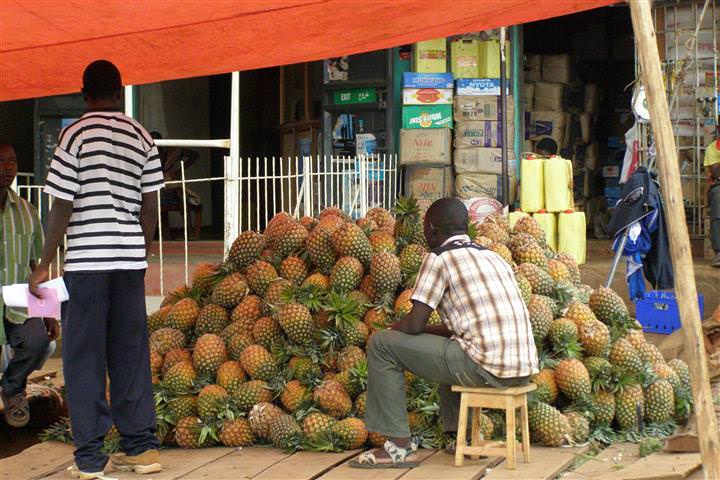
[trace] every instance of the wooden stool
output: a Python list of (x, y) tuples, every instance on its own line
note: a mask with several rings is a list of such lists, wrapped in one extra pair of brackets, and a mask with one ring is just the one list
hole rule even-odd
[[(506, 468), (515, 470), (516, 464), (516, 409), (520, 408), (520, 417), (522, 436), (522, 449), (525, 464), (530, 462), (530, 439), (527, 406), (527, 393), (535, 390), (537, 386), (531, 383), (525, 386), (502, 389), (492, 388), (477, 388), (457, 386), (452, 386), (452, 391), (461, 394), (455, 457), (455, 466), (462, 466), (464, 461), (464, 455), (471, 455), (474, 459), (478, 456), (501, 456), (506, 458)], [(471, 445), (466, 445), (466, 435), (469, 410), (473, 409), (478, 414), (482, 408), (504, 409), (506, 416), (506, 442), (479, 440), (479, 416), (475, 413), (472, 418), (471, 435)]]

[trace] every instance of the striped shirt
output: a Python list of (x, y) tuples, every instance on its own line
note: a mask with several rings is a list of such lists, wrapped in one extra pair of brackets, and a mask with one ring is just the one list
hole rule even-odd
[[(8, 285), (26, 282), (31, 273), (30, 262), (39, 260), (44, 242), (43, 232), (36, 208), (9, 188), (4, 209), (1, 211), (0, 236), (2, 243), (0, 247), (0, 285)], [(0, 294), (0, 346), (5, 342), (2, 318), (4, 318), (13, 323), (22, 323), (28, 318), (27, 309), (4, 307), (2, 296)]]
[(467, 235), (458, 235), (450, 238), (439, 248), (428, 254), (423, 262), (413, 291), (412, 300), (423, 303), (438, 311), (443, 321), (467, 355), (487, 371), (499, 378), (511, 378), (526, 377), (538, 372), (538, 357), (528, 313), (510, 266), (497, 254), (471, 242)]
[(57, 198), (73, 202), (73, 211), (68, 225), (64, 270), (69, 271), (106, 271), (143, 269), (147, 267), (144, 237), (139, 220), (143, 193), (156, 191), (163, 187), (163, 176), (158, 150), (148, 132), (135, 120), (117, 111), (90, 111), (62, 131), (49, 170), (44, 191)]

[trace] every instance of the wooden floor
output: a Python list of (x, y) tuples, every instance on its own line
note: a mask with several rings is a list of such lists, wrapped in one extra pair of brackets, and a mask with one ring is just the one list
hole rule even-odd
[[(240, 449), (216, 448), (197, 450), (168, 449), (162, 451), (162, 459), (165, 469), (162, 473), (141, 477), (135, 474), (108, 472), (108, 476), (120, 480), (141, 479), (150, 480), (215, 480), (234, 479), (271, 480), (475, 480), (548, 480), (558, 478), (572, 480), (640, 480), (663, 479), (702, 478), (699, 454), (668, 454), (656, 453), (641, 459), (638, 454), (636, 444), (620, 444), (609, 447), (594, 458), (587, 457), (585, 447), (563, 448), (533, 447), (531, 464), (518, 463), (517, 470), (507, 470), (502, 459), (492, 458), (477, 460), (467, 460), (462, 468), (453, 467), (453, 458), (441, 451), (421, 450), (421, 466), (411, 470), (359, 470), (350, 468), (347, 462), (357, 455), (358, 451), (326, 454), (306, 452), (286, 453), (271, 448), (257, 447)], [(52, 442), (37, 445), (15, 456), (0, 461), (0, 480), (70, 479), (67, 469), (72, 463), (72, 446)]]

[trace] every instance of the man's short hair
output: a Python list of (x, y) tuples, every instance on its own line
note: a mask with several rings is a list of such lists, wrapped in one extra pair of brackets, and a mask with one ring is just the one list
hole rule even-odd
[(536, 152), (541, 152), (539, 151), (546, 152), (550, 155), (556, 155), (558, 151), (558, 146), (557, 142), (553, 139), (549, 137), (545, 137), (538, 142), (535, 147)]
[(449, 235), (455, 235), (467, 232), (468, 220), (468, 211), (464, 204), (459, 200), (455, 198), (443, 198), (434, 202), (427, 210), (426, 216), (430, 222), (444, 234)]
[(83, 74), (83, 93), (88, 96), (94, 99), (111, 99), (121, 91), (122, 87), (121, 75), (116, 66), (107, 60), (97, 60), (88, 65)]

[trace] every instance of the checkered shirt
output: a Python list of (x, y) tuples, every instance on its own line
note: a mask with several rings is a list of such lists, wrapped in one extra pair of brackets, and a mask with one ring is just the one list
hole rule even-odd
[(513, 378), (529, 376), (538, 372), (538, 356), (532, 333), (528, 312), (510, 266), (496, 253), (473, 244), (467, 235), (453, 236), (439, 248), (427, 255), (422, 264), (414, 289), (412, 300), (423, 303), (438, 311), (443, 321), (453, 334), (453, 338), (472, 359), (487, 371), (500, 378)]

